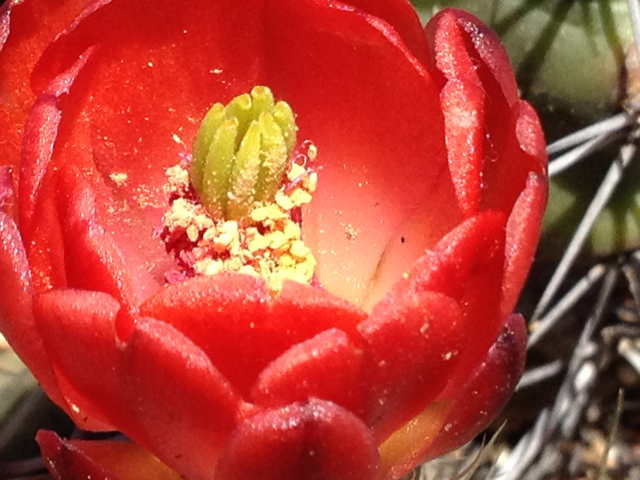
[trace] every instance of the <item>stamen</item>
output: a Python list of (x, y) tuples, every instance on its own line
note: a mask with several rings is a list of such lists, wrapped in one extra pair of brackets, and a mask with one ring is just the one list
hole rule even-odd
[(313, 161), (318, 151), (314, 144), (304, 141), (293, 155), (297, 134), (295, 116), (289, 105), (281, 101), (276, 103), (268, 87), (253, 87), (251, 93), (238, 96), (227, 105), (215, 104), (204, 118), (194, 144), (193, 160), (189, 166), (185, 163), (168, 168), (166, 189), (170, 206), (163, 219), (164, 227), (161, 234), (168, 252), (173, 254), (180, 271), (166, 273), (167, 281), (179, 281), (198, 275), (212, 275), (223, 272), (236, 272), (264, 277), (272, 292), (279, 292), (285, 279), (307, 283), (312, 281), (316, 260), (302, 240), (301, 222), (301, 206), (310, 201), (316, 188), (318, 175)]
[(265, 86), (255, 86), (249, 94), (243, 94), (233, 99), (226, 107), (218, 103), (214, 104), (203, 120), (195, 142), (191, 175), (193, 186), (206, 208), (214, 215), (239, 220), (247, 215), (250, 207), (255, 201), (272, 202), (282, 182), (288, 159), (295, 145), (297, 129), (293, 112), (288, 104), (282, 101), (275, 103), (272, 92)]

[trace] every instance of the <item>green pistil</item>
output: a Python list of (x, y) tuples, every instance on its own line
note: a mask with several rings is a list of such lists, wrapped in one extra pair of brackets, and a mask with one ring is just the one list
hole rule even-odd
[(246, 216), (255, 202), (272, 202), (284, 176), (288, 159), (296, 142), (296, 125), (293, 111), (287, 103), (280, 101), (275, 103), (269, 87), (257, 86), (252, 89), (251, 94), (244, 94), (234, 98), (226, 107), (219, 103), (213, 105), (202, 122), (194, 144), (191, 180), (204, 205), (212, 214), (228, 220), (237, 220)]

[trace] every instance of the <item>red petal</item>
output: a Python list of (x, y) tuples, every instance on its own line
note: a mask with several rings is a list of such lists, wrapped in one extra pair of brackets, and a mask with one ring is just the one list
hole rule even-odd
[(98, 222), (96, 211), (96, 199), (92, 189), (77, 168), (69, 167), (59, 171), (59, 212), (65, 250), (67, 284), (71, 287), (106, 292), (116, 298), (123, 306), (118, 325), (118, 333), (122, 340), (126, 340), (133, 327), (133, 318), (142, 299), (156, 291), (160, 287), (149, 275), (143, 264), (133, 256), (126, 259), (123, 255), (113, 236), (106, 232)]
[(13, 221), (7, 214), (0, 210), (0, 293), (0, 330), (16, 352), (38, 379), (49, 396), (57, 403), (64, 406), (65, 403), (59, 391), (55, 376), (44, 348), (33, 314), (31, 274), (25, 252), (18, 229)]
[(484, 159), (484, 149), (485, 93), (466, 45), (464, 32), (450, 9), (446, 10), (430, 20), (427, 26), (427, 35), (430, 39), (436, 68), (444, 77), (445, 83), (440, 94), (441, 107), (444, 114), (445, 136), (449, 168), (460, 207), (467, 217), (476, 214), (480, 208), (482, 171)]
[(538, 160), (540, 168), (546, 173), (547, 168), (548, 158), (546, 151), (546, 144), (540, 121), (537, 114), (531, 105), (525, 101), (519, 101), (519, 114), (516, 126), (516, 136), (521, 147), (524, 152)]
[(51, 40), (90, 0), (67, 0), (63, 2), (48, 0), (30, 0), (26, 2), (18, 2), (14, 0), (7, 0), (0, 8), (0, 77), (3, 83), (3, 107), (0, 111), (0, 163), (12, 165), (17, 169), (20, 155), (21, 138), (26, 116), (35, 99), (29, 84), (31, 72), (42, 51)]
[(30, 232), (21, 230), (25, 243), (27, 254), (32, 271), (34, 292), (42, 292), (52, 288), (62, 288), (67, 286), (62, 232), (58, 215), (56, 202), (49, 200), (56, 197), (56, 189), (45, 181), (33, 218), (33, 224)]
[[(509, 57), (497, 34), (480, 20), (472, 14), (463, 10), (452, 8), (448, 8), (433, 17), (438, 22), (440, 16), (446, 16), (455, 20), (464, 31), (468, 50), (477, 69), (480, 63), (484, 64), (480, 68), (486, 67), (489, 73), (495, 80), (500, 89), (500, 95), (504, 96), (509, 105), (513, 105), (518, 99), (518, 90)], [(428, 37), (431, 33), (432, 25), (428, 25), (426, 29)], [(492, 91), (489, 95), (493, 97), (496, 94)]]
[[(536, 115), (528, 104), (518, 100), (517, 88), (508, 56), (497, 35), (471, 14), (457, 9), (447, 9), (433, 17), (425, 29), (430, 41), (435, 64), (431, 65), (433, 71), (437, 68), (448, 82), (443, 89), (443, 94), (459, 107), (453, 120), (466, 119), (449, 133), (455, 141), (447, 144), (454, 147), (453, 182), (461, 185), (459, 190), (467, 192), (470, 185), (474, 202), (479, 201), (482, 209), (498, 209), (509, 212), (519, 194), (524, 188), (529, 172), (543, 173), (546, 168), (546, 158), (544, 137)], [(470, 167), (465, 161), (465, 154), (474, 160)], [(471, 107), (464, 105), (465, 100), (471, 100)]]
[(0, 165), (0, 209), (14, 219), (17, 219), (17, 208), (15, 194), (15, 189), (12, 176), (12, 167), (5, 165)]
[(445, 294), (458, 301), (463, 315), (464, 331), (471, 340), (461, 353), (456, 373), (452, 377), (446, 390), (443, 394), (443, 398), (450, 398), (464, 382), (466, 377), (485, 354), (499, 333), (506, 318), (501, 316), (500, 308), (504, 262), (504, 238), (505, 218), (502, 213), (489, 211), (467, 220), (440, 241), (436, 249), (415, 262), (408, 275), (407, 279), (400, 282), (393, 288), (396, 293), (405, 289), (409, 292), (431, 291)]
[[(385, 32), (387, 37), (394, 38), (398, 35), (406, 45), (413, 55), (422, 63), (426, 63), (428, 56), (428, 45), (421, 26), (420, 20), (415, 9), (409, 1), (365, 0), (348, 0), (344, 2), (363, 11), (375, 18), (370, 18), (367, 20), (378, 23), (380, 19), (388, 24), (393, 29)], [(378, 28), (383, 29), (385, 27), (376, 25)]]
[[(445, 154), (437, 89), (426, 71), (388, 29), (374, 18), (351, 11), (339, 3), (284, 0), (272, 3), (267, 12), (268, 70), (269, 84), (290, 103), (296, 112), (302, 138), (311, 138), (319, 148), (318, 163), (322, 166), (315, 198), (303, 215), (304, 236), (318, 260), (317, 275), (322, 285), (334, 294), (363, 305), (380, 279), (379, 261), (388, 247), (400, 242), (402, 229), (413, 224), (427, 225), (416, 237), (417, 248), (423, 251), (434, 243), (430, 230), (451, 229), (454, 224), (450, 217), (429, 224), (434, 212), (428, 207), (445, 167)], [(398, 267), (406, 270), (410, 264), (409, 258)]]
[(138, 480), (143, 479), (152, 480), (179, 480), (183, 477), (160, 462), (148, 452), (136, 445), (128, 442), (100, 441), (62, 440), (54, 432), (41, 430), (37, 435), (36, 439), (39, 444), (48, 469), (57, 480), (82, 479), (98, 478), (102, 480)]
[(424, 255), (426, 248), (435, 246), (449, 231), (464, 220), (463, 214), (459, 208), (448, 170), (444, 169), (440, 174), (437, 186), (425, 200), (423, 208), (406, 218), (402, 226), (390, 238), (377, 264), (362, 306), (366, 310), (370, 310), (389, 293), (393, 286), (407, 271), (414, 261)]
[(520, 195), (507, 222), (506, 230), (505, 269), (503, 284), (502, 315), (505, 316), (511, 313), (516, 304), (518, 296), (524, 284), (532, 263), (540, 235), (540, 231), (547, 201), (548, 189), (548, 182), (545, 176), (540, 174), (530, 173), (526, 187)]
[(335, 296), (323, 289), (311, 287), (297, 282), (287, 282), (282, 291), (275, 299), (272, 309), (273, 317), (278, 318), (282, 327), (293, 332), (299, 331), (298, 336), (300, 340), (308, 338), (324, 330), (334, 327), (345, 331), (355, 346), (359, 346), (360, 337), (356, 329), (358, 324), (367, 318), (367, 314), (349, 302)]
[(43, 456), (46, 460), (46, 465), (49, 470), (55, 479), (60, 480), (75, 478), (93, 478), (93, 476), (107, 480), (115, 480), (118, 478), (107, 467), (95, 461), (80, 450), (61, 440), (54, 432), (42, 430), (38, 432), (36, 439), (40, 446)]
[(243, 395), (248, 395), (260, 372), (272, 361), (296, 343), (306, 340), (325, 330), (335, 327), (343, 330), (356, 339), (355, 326), (366, 317), (364, 313), (349, 303), (333, 296), (322, 290), (293, 282), (286, 283), (281, 294), (273, 301), (268, 294), (263, 280), (245, 275), (222, 275), (194, 278), (181, 283), (168, 286), (140, 307), (143, 314), (157, 318), (173, 325), (204, 350), (215, 365)]
[(51, 354), (58, 376), (66, 381), (60, 386), (72, 405), (72, 412), (80, 412), (75, 419), (80, 426), (87, 415), (113, 425), (158, 456), (166, 463), (193, 478), (204, 478), (214, 469), (219, 450), (235, 425), (235, 417), (240, 399), (200, 349), (172, 327), (152, 319), (139, 319), (128, 343), (119, 342), (115, 330), (115, 319), (119, 305), (113, 298), (104, 293), (69, 290), (53, 290), (38, 297), (35, 307), (36, 315), (45, 340), (45, 347)]
[(489, 425), (506, 404), (513, 392), (524, 369), (526, 353), (527, 331), (523, 318), (519, 315), (512, 315), (508, 320), (504, 330), (488, 352), (483, 362), (478, 365), (458, 393), (441, 432), (432, 446), (421, 455), (421, 463), (461, 446)]
[(280, 332), (278, 324), (272, 325), (268, 317), (268, 295), (264, 282), (253, 277), (242, 275), (222, 275), (199, 277), (165, 287), (141, 306), (141, 313), (169, 323), (204, 350), (214, 364), (244, 396), (248, 393), (258, 374), (268, 362), (292, 345), (282, 338), (286, 332)]
[(241, 400), (203, 352), (182, 334), (169, 325), (153, 319), (140, 319), (126, 349), (122, 360), (123, 370), (120, 380), (126, 386), (125, 401), (126, 408), (132, 409), (146, 436), (138, 440), (166, 463), (191, 479), (208, 479), (215, 468), (219, 453), (235, 425), (235, 418)]
[[(86, 429), (99, 428), (93, 423), (93, 419), (107, 426), (101, 429), (115, 429), (107, 425), (133, 423), (132, 415), (125, 413), (121, 382), (118, 373), (118, 350), (116, 346), (115, 319), (120, 306), (114, 298), (104, 293), (70, 290), (51, 290), (36, 297), (34, 307), (35, 317), (43, 337), (45, 348), (51, 359), (63, 393), (69, 405), (71, 414), (78, 425)], [(122, 414), (115, 417), (111, 410)]]
[(370, 390), (367, 420), (375, 429), (375, 434), (378, 441), (384, 440), (388, 435), (426, 408), (445, 386), (457, 362), (458, 356), (467, 343), (460, 308), (454, 300), (444, 295), (428, 292), (420, 292), (390, 296), (375, 307), (370, 318), (361, 324), (359, 329), (366, 343), (365, 352), (365, 369)]
[(493, 139), (494, 143), (491, 147), (494, 151), (494, 159), (486, 163), (483, 180), (483, 208), (498, 209), (508, 213), (512, 208), (521, 193), (526, 187), (528, 176), (532, 173), (538, 174), (542, 178), (546, 178), (547, 159), (544, 135), (536, 113), (526, 101), (520, 101), (515, 103), (510, 113), (496, 112), (491, 115), (488, 120), (488, 135)]
[(333, 402), (351, 411), (358, 411), (364, 394), (361, 390), (360, 372), (362, 359), (361, 351), (357, 350), (343, 331), (336, 329), (330, 329), (306, 341), (296, 344), (268, 365), (260, 374), (251, 394), (253, 401), (261, 406), (272, 407), (316, 397)]
[(35, 207), (45, 174), (51, 160), (61, 118), (58, 102), (61, 95), (68, 94), (71, 86), (91, 55), (91, 51), (89, 50), (82, 54), (70, 68), (55, 78), (40, 96), (31, 110), (26, 122), (22, 139), (21, 169), (19, 193), (20, 203), (20, 222), (22, 230), (29, 233)]
[(366, 426), (354, 415), (330, 402), (312, 399), (305, 403), (296, 403), (263, 412), (244, 422), (231, 437), (223, 453), (215, 476), (215, 480), (253, 480), (257, 478), (264, 480), (314, 480), (335, 479), (374, 480), (379, 467), (379, 456), (374, 442)]
[[(30, 246), (30, 261), (39, 267), (39, 284), (42, 288), (67, 284), (60, 273), (61, 265), (55, 211), (45, 198), (60, 193), (67, 198), (62, 207), (62, 216), (68, 214), (69, 196), (87, 195), (94, 196), (93, 192), (88, 186), (78, 191), (75, 184), (82, 181), (83, 173), (63, 158), (72, 158), (80, 163), (78, 159), (90, 157), (91, 149), (86, 147), (81, 154), (68, 156), (67, 145), (68, 129), (60, 128), (60, 121), (73, 115), (68, 106), (61, 109), (61, 95), (68, 93), (94, 50), (90, 47), (69, 70), (59, 75), (47, 86), (30, 113), (25, 130), (22, 156), (20, 190), (20, 208), (21, 228)], [(130, 310), (132, 305), (139, 303), (133, 296), (137, 293), (144, 295), (158, 288), (148, 274), (149, 265), (140, 260), (142, 248), (133, 246), (119, 226), (124, 221), (120, 219), (113, 221), (101, 221), (102, 225), (118, 237), (118, 248), (111, 239), (112, 247), (108, 249), (126, 254), (127, 269), (136, 279), (130, 293), (112, 286), (94, 287), (98, 289), (104, 289), (122, 299)], [(62, 184), (57, 184), (56, 159), (66, 165), (62, 167)], [(152, 229), (149, 225), (142, 243), (146, 247), (151, 244)], [(104, 193), (101, 202), (108, 205), (109, 195)], [(130, 224), (134, 223), (135, 215), (128, 215)], [(78, 286), (78, 275), (71, 283)], [(91, 172), (92, 162), (84, 167)], [(90, 201), (76, 197), (75, 202)], [(156, 240), (156, 250), (160, 248), (161, 242)], [(103, 274), (97, 282), (106, 280)], [(80, 277), (89, 278), (85, 271)], [(68, 218), (62, 218), (65, 226)], [(97, 213), (92, 211), (92, 216), (97, 217)], [(57, 148), (54, 155), (54, 141)], [(155, 250), (146, 248), (144, 252)], [(51, 233), (57, 234), (51, 239)], [(73, 251), (71, 256), (79, 252)]]
[(411, 291), (433, 291), (443, 293), (459, 300), (466, 293), (465, 283), (471, 277), (482, 272), (487, 263), (493, 263), (494, 259), (500, 256), (500, 242), (505, 236), (500, 234), (505, 225), (505, 216), (499, 212), (489, 211), (466, 220), (440, 240), (433, 251), (429, 251), (422, 257), (415, 261), (405, 278), (397, 283), (394, 287), (394, 292)]
[[(79, 194), (73, 187), (84, 175), (77, 170), (66, 166), (62, 169), (68, 173), (63, 185), (56, 185), (57, 174), (55, 168), (50, 168), (54, 157), (59, 156), (64, 149), (60, 144), (65, 145), (65, 132), (60, 133), (59, 128), (61, 117), (60, 103), (64, 103), (60, 97), (68, 92), (93, 51), (90, 47), (69, 70), (57, 76), (47, 87), (41, 95), (31, 111), (25, 127), (20, 178), (20, 208), (21, 230), (29, 247), (29, 260), (34, 267), (35, 277), (34, 282), (37, 290), (66, 285), (67, 281), (61, 249), (62, 237), (58, 223), (58, 214), (50, 199), (59, 192)], [(135, 287), (141, 291), (154, 289), (153, 282), (149, 277), (148, 266), (137, 259), (135, 247), (123, 250), (127, 255), (128, 270), (137, 277)], [(127, 247), (127, 236), (118, 231), (119, 247)], [(129, 294), (126, 303), (130, 305), (137, 303)], [(111, 293), (116, 293), (114, 288), (104, 287)], [(151, 238), (151, 227), (144, 238)], [(54, 143), (58, 148), (53, 152)], [(115, 296), (120, 297), (120, 289)], [(84, 156), (90, 155), (88, 149)], [(150, 243), (147, 239), (145, 246)]]

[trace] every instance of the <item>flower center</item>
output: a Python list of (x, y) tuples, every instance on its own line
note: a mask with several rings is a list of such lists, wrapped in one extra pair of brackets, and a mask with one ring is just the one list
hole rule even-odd
[(225, 106), (219, 103), (214, 104), (203, 119), (195, 141), (192, 162), (171, 167), (166, 172), (168, 182), (166, 187), (170, 206), (164, 216), (161, 237), (176, 260), (180, 271), (167, 274), (167, 281), (171, 282), (198, 275), (211, 275), (223, 272), (237, 272), (264, 277), (272, 291), (279, 292), (285, 279), (309, 283), (313, 277), (316, 261), (301, 237), (301, 206), (310, 202), (317, 183), (317, 174), (312, 166), (317, 148), (307, 140), (296, 148), (296, 128), (294, 112), (283, 100), (276, 103), (268, 87), (256, 86), (250, 93), (238, 96)]

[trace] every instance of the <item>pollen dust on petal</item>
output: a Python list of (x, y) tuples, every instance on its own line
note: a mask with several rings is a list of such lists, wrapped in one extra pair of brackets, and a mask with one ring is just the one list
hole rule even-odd
[(128, 174), (123, 172), (114, 172), (110, 174), (109, 173), (109, 178), (119, 187), (125, 185), (128, 179)]

